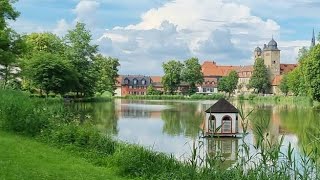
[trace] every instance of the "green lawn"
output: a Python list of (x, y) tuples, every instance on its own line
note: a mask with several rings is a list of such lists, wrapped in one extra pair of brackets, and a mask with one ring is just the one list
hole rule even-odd
[(87, 162), (83, 159), (72, 155), (68, 152), (55, 148), (49, 146), (31, 139), (12, 134), (6, 133), (0, 131), (0, 179), (11, 180), (17, 179), (18, 180), (28, 179), (26, 180), (49, 179), (58, 180), (81, 179), (87, 180), (94, 179), (124, 179), (119, 177), (110, 169), (95, 166)]

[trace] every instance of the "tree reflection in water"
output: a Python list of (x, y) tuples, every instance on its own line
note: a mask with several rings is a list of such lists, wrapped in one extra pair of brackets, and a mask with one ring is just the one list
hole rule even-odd
[(203, 113), (204, 112), (198, 111), (198, 104), (192, 103), (179, 103), (178, 105), (174, 105), (174, 109), (167, 109), (162, 111), (161, 114), (161, 119), (164, 121), (163, 132), (173, 136), (182, 135), (193, 138), (198, 137), (199, 133), (201, 130), (200, 126), (202, 122), (204, 117)]
[(68, 106), (73, 114), (80, 118), (80, 122), (85, 122), (94, 124), (102, 133), (117, 135), (119, 130), (118, 129), (118, 115), (116, 109), (116, 107), (114, 101), (109, 101), (111, 102), (95, 103), (75, 103)]

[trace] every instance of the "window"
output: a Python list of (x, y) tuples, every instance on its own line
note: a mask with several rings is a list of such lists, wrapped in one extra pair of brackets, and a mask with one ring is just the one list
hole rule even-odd
[(141, 82), (143, 86), (144, 85), (146, 84), (146, 80), (143, 79)]
[(124, 81), (125, 84), (129, 84), (130, 81), (126, 78)]
[(224, 116), (222, 119), (222, 133), (232, 133), (232, 125), (231, 127), (232, 123), (232, 120), (230, 116)]
[(137, 79), (134, 79), (133, 82), (134, 86), (135, 85), (138, 83)]
[(215, 123), (216, 119), (215, 116), (211, 115), (209, 118), (208, 123), (209, 121), (208, 126), (208, 128), (209, 132), (213, 132), (211, 133), (215, 132), (216, 129), (215, 126), (216, 121)]

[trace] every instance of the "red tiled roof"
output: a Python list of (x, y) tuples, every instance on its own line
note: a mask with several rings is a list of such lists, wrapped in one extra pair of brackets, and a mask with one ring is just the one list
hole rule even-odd
[(271, 85), (274, 86), (279, 86), (281, 82), (282, 78), (282, 75), (277, 75), (277, 77), (276, 75), (272, 81)]
[(227, 76), (232, 70), (236, 70), (238, 66), (217, 66), (215, 62), (213, 61), (205, 61), (202, 66), (202, 71), (205, 77), (206, 76)]
[(297, 64), (280, 64), (280, 72), (281, 74), (285, 74), (292, 71), (293, 70), (297, 67)]
[(151, 76), (152, 82), (155, 83), (161, 83), (162, 77), (163, 76)]
[(236, 70), (238, 74), (239, 77), (242, 78), (250, 78), (254, 69), (252, 65), (248, 65), (250, 66), (238, 66), (237, 70)]

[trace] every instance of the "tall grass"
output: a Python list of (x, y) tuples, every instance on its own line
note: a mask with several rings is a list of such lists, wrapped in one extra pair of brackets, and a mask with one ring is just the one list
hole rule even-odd
[(238, 154), (238, 160), (233, 166), (226, 168), (221, 165), (224, 160), (223, 156), (219, 153), (212, 155), (205, 151), (203, 157), (204, 139), (199, 139), (194, 142), (191, 149), (191, 156), (184, 162), (178, 161), (175, 157), (163, 153), (155, 152), (149, 149), (138, 146), (116, 141), (109, 137), (103, 135), (98, 131), (89, 123), (82, 123), (77, 115), (71, 113), (65, 110), (63, 103), (57, 101), (53, 102), (31, 98), (20, 92), (4, 90), (0, 90), (0, 129), (34, 137), (39, 140), (68, 150), (72, 150), (76, 155), (80, 155), (96, 165), (110, 167), (116, 169), (117, 173), (123, 176), (132, 178), (153, 179), (243, 179), (314, 179), (318, 178), (318, 151), (315, 147), (310, 150), (305, 150), (304, 156), (296, 157), (293, 152), (294, 150), (290, 143), (287, 149), (287, 153), (281, 152), (283, 145), (283, 137), (275, 142), (270, 139), (269, 134), (264, 132), (258, 125), (256, 129), (257, 139), (254, 145), (247, 144), (244, 140), (248, 133), (249, 116), (252, 111), (245, 115), (240, 107), (241, 124), (244, 132)]

